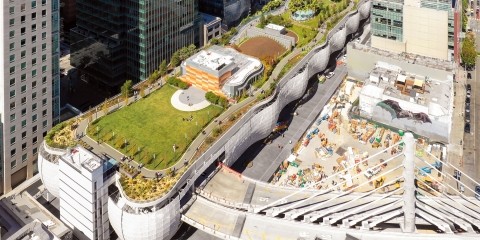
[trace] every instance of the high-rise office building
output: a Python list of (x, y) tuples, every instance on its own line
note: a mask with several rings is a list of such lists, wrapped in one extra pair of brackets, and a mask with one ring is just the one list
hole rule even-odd
[(242, 18), (248, 15), (251, 9), (251, 4), (250, 0), (199, 0), (199, 8), (201, 12), (207, 13), (221, 18), (224, 26), (229, 28), (241, 22)]
[(371, 26), (372, 38), (371, 43), (373, 47), (399, 53), (406, 52), (446, 60), (451, 58), (454, 48), (454, 36), (455, 30), (454, 23), (455, 1), (445, 0), (374, 0), (371, 13)]
[(64, 41), (69, 42), (70, 36), (70, 29), (74, 27), (75, 27), (76, 17), (76, 3), (75, 5), (76, 0), (60, 0), (60, 7), (61, 5), (60, 13), (61, 21), (60, 32), (60, 36), (63, 42)]
[(1, 135), (0, 147), (1, 151), (0, 160), (0, 194), (8, 192), (14, 187), (32, 176), (37, 170), (36, 164), (37, 160), (37, 150), (43, 138), (52, 125), (59, 121), (60, 109), (59, 93), (60, 89), (59, 76), (59, 0), (6, 0), (1, 3), (3, 7), (3, 21), (2, 30), (4, 38), (0, 47), (0, 51), (3, 55), (0, 64), (3, 72), (0, 87), (2, 93), (0, 97)]
[(194, 0), (174, 1), (153, 0), (125, 1), (102, 1), (77, 0), (77, 26), (71, 30), (71, 64), (79, 69), (82, 80), (97, 83), (99, 87), (111, 91), (117, 91), (127, 78), (136, 81), (145, 80), (164, 60), (168, 61), (175, 51), (191, 44), (199, 44), (200, 17), (198, 11), (198, 2)]

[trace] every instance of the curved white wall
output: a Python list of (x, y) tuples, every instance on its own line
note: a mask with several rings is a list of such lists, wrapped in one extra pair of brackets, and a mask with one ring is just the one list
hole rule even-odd
[(56, 197), (59, 197), (59, 167), (58, 162), (54, 163), (64, 152), (58, 149), (52, 149), (45, 145), (44, 141), (40, 146), (38, 157), (38, 168), (40, 177), (45, 187), (50, 193)]
[(111, 198), (108, 199), (108, 214), (111, 225), (119, 237), (120, 238), (126, 240), (156, 240), (171, 239), (181, 225), (180, 218), (180, 199), (178, 196), (165, 206), (152, 212), (136, 214), (125, 211), (122, 210), (126, 203), (121, 197), (117, 203)]

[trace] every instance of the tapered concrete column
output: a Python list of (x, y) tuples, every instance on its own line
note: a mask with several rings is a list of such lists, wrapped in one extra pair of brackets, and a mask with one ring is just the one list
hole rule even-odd
[(402, 231), (405, 232), (411, 233), (415, 231), (415, 204), (416, 200), (415, 195), (415, 183), (414, 181), (415, 177), (415, 173), (414, 171), (415, 167), (414, 163), (415, 155), (415, 141), (412, 133), (406, 133), (403, 138), (404, 142), (404, 156), (405, 154), (404, 163), (404, 170), (403, 174), (404, 178), (404, 192), (403, 197), (404, 203), (403, 207), (404, 215), (403, 227)]

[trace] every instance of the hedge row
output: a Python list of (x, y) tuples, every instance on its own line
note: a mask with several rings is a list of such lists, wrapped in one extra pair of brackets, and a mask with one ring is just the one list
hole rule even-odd
[(210, 103), (222, 106), (223, 107), (227, 107), (228, 105), (228, 101), (225, 97), (219, 96), (214, 93), (210, 91), (205, 94), (205, 97)]
[(184, 82), (178, 78), (172, 76), (167, 79), (167, 83), (173, 86), (175, 86), (181, 89), (187, 89), (189, 86), (189, 84), (185, 82)]

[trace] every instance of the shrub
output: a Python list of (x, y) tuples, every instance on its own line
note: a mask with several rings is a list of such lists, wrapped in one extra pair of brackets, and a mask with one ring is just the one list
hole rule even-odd
[(210, 91), (205, 94), (205, 97), (210, 103), (224, 107), (227, 107), (228, 105), (228, 100), (225, 98), (221, 96), (219, 96), (214, 93)]
[(206, 138), (205, 141), (207, 144), (210, 144), (214, 142), (216, 140), (214, 138), (209, 136), (209, 137)]
[(187, 89), (189, 86), (189, 84), (185, 82), (184, 82), (178, 78), (172, 76), (167, 79), (167, 83), (173, 86), (177, 87), (181, 89)]

